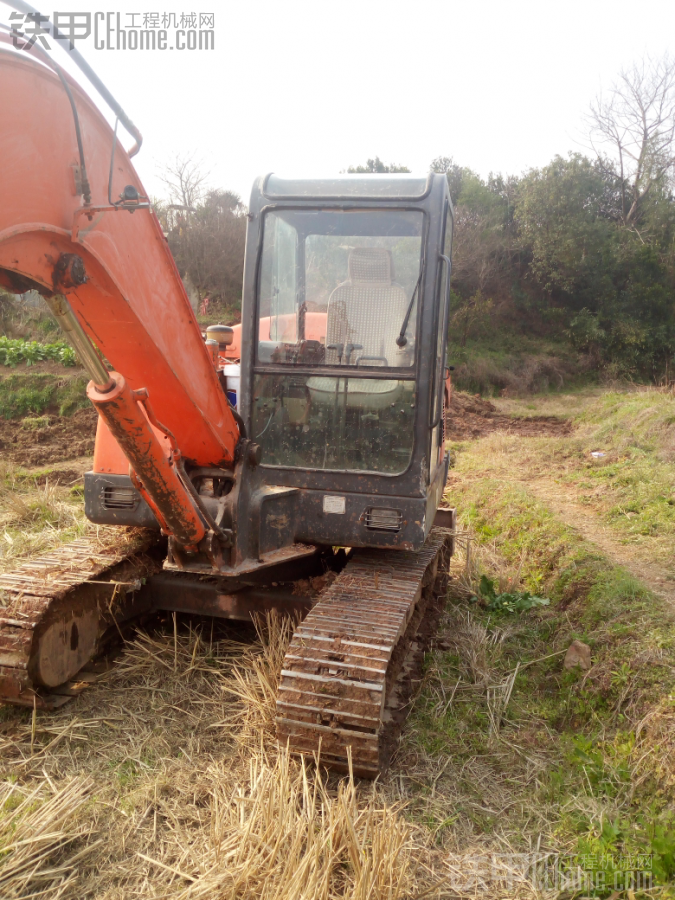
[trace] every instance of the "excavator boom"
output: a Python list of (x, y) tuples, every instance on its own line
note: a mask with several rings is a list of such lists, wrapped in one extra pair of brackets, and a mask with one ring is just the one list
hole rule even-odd
[[(221, 386), (160, 225), (145, 197), (144, 189), (128, 157), (103, 115), (73, 80), (28, 56), (0, 49), (0, 115), (4, 130), (0, 175), (0, 284), (17, 293), (36, 287), (41, 293), (64, 294), (85, 333), (132, 390), (146, 389), (157, 419), (174, 435), (183, 457), (196, 465), (232, 467), (240, 432)], [(77, 137), (79, 131), (92, 202), (83, 203), (84, 183)], [(123, 193), (140, 201), (119, 201)], [(68, 92), (72, 95), (77, 115), (73, 114)]]

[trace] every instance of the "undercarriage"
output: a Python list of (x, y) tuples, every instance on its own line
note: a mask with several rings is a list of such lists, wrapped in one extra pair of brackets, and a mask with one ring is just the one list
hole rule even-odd
[[(0, 576), (0, 701), (40, 709), (55, 709), (71, 699), (91, 680), (91, 666), (127, 622), (164, 610), (247, 621), (274, 609), (298, 621), (281, 673), (277, 710), (277, 735), (293, 752), (317, 758), (334, 769), (346, 770), (350, 764), (357, 775), (373, 778), (386, 765), (416, 686), (424, 651), (446, 593), (448, 563), (453, 547), (452, 528), (435, 528), (419, 551), (361, 549), (348, 552), (317, 549), (313, 556), (282, 564), (247, 579), (229, 579), (170, 570), (165, 557), (165, 541), (155, 533), (136, 529), (107, 547), (98, 537), (82, 538), (23, 564), (11, 573)], [(446, 510), (446, 525), (454, 526), (454, 511)]]

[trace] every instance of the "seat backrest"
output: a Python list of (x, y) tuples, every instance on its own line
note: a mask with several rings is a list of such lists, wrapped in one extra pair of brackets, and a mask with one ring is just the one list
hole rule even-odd
[[(384, 248), (351, 248), (348, 260), (348, 280), (337, 286), (329, 298), (327, 315), (326, 346), (333, 344), (357, 344), (363, 347), (353, 352), (348, 360), (343, 356), (342, 362), (354, 364), (362, 357), (376, 357), (380, 359), (364, 360), (363, 365), (401, 365), (401, 354), (396, 342), (407, 308), (408, 300), (402, 287), (393, 281), (391, 252)], [(339, 360), (337, 351), (326, 349), (326, 364), (338, 364)]]

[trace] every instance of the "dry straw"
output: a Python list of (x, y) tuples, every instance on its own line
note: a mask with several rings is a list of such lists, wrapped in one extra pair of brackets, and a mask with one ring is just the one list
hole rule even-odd
[(44, 784), (37, 784), (29, 793), (16, 784), (0, 784), (0, 807), (3, 811), (0, 820), (0, 849), (2, 853), (0, 864), (0, 895), (4, 898), (25, 898), (35, 896), (58, 897), (71, 895), (76, 883), (78, 865), (95, 852), (103, 839), (92, 836), (82, 811), (94, 785), (87, 779), (74, 779), (59, 790), (51, 790), (46, 778)]
[(0, 897), (18, 898), (127, 900), (131, 898), (224, 898), (276, 900), (338, 900), (397, 900), (423, 894), (433, 879), (419, 862), (421, 846), (397, 802), (385, 802), (378, 786), (328, 775), (312, 760), (295, 760), (274, 739), (274, 707), (278, 674), (291, 631), (290, 624), (272, 616), (259, 625), (259, 638), (249, 632), (212, 633), (210, 623), (200, 629), (169, 621), (165, 633), (137, 636), (105, 679), (80, 696), (76, 705), (52, 715), (12, 713), (0, 737), (0, 758), (3, 771), (0, 820)]

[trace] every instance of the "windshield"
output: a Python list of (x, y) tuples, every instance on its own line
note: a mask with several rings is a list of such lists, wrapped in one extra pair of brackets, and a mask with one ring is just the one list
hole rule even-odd
[(258, 363), (371, 368), (410, 368), (414, 366), (417, 313), (417, 291), (421, 269), (423, 213), (413, 210), (301, 210), (287, 210), (268, 213), (265, 219), (258, 302)]
[[(393, 475), (403, 473), (411, 462), (416, 401), (414, 374), (418, 297), (422, 259), (423, 212), (415, 210), (285, 210), (268, 213), (265, 220), (258, 300), (258, 353), (252, 400), (252, 437), (262, 446), (264, 464), (315, 469), (370, 471)], [(299, 373), (296, 366), (322, 370)], [(285, 367), (281, 372), (268, 369), (274, 364)]]

